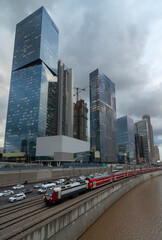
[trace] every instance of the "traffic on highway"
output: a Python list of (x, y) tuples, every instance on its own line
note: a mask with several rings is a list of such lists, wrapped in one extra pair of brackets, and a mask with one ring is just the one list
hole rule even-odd
[[(15, 184), (17, 185), (5, 187), (0, 187), (0, 204), (1, 208), (2, 206), (7, 204), (12, 203), (33, 197), (40, 195), (45, 193), (48, 187), (52, 187), (56, 186), (61, 185), (68, 181), (72, 182), (76, 181), (76, 178), (69, 178), (71, 179), (64, 178), (66, 179), (60, 178), (62, 179), (52, 180), (47, 180), (43, 182), (33, 183)], [(79, 176), (77, 180), (86, 178), (82, 175), (80, 176)], [(98, 174), (100, 173), (95, 173)]]
[[(82, 175), (77, 178), (64, 178), (52, 180), (47, 180), (41, 183), (29, 183), (25, 182), (24, 184), (18, 184), (5, 188), (0, 188), (0, 206), (6, 205), (8, 203), (12, 203), (30, 198), (31, 197), (37, 196), (42, 194), (42, 197), (47, 204), (51, 204), (60, 201), (60, 199), (66, 198), (70, 196), (76, 195), (76, 192), (84, 192), (101, 186), (105, 184), (112, 183), (119, 180), (133, 176), (148, 173), (154, 171), (160, 170), (162, 168), (147, 168), (145, 169), (140, 169), (123, 171), (119, 171), (115, 170), (114, 172), (110, 173), (106, 172), (102, 173), (95, 173), (88, 176), (84, 176)], [(50, 191), (47, 190), (50, 189)]]

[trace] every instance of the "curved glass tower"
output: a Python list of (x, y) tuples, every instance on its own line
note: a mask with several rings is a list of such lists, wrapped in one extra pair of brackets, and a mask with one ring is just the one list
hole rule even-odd
[(59, 30), (49, 16), (44, 7), (42, 7), (16, 25), (16, 29), (15, 42), (13, 60), (11, 78), (9, 98), (4, 147), (4, 152), (9, 153), (24, 152), (27, 157), (33, 157), (35, 154), (36, 138), (39, 136), (52, 135), (56, 135), (56, 124), (54, 120), (57, 106), (56, 102), (57, 86), (56, 82), (58, 55), (58, 42)]

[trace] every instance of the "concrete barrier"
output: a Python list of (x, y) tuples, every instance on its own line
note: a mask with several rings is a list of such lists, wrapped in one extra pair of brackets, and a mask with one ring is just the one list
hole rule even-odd
[(74, 177), (78, 176), (82, 174), (85, 175), (89, 175), (90, 173), (101, 172), (107, 171), (109, 169), (106, 167), (90, 167), (88, 168), (69, 168), (65, 169), (59, 168), (50, 168), (44, 169), (44, 168), (21, 170), (20, 170), (0, 171), (0, 187), (14, 185), (14, 184), (23, 183), (26, 181), (29, 183), (34, 182), (45, 181), (45, 180), (62, 178), (65, 177)]
[(101, 215), (113, 204), (132, 188), (145, 181), (151, 178), (162, 174), (162, 171), (156, 171), (158, 172), (153, 172), (126, 179), (126, 181), (117, 183), (113, 188), (113, 186), (101, 192), (89, 199), (88, 199), (74, 207), (70, 210), (66, 212), (61, 216), (55, 217), (51, 220), (46, 221), (41, 225), (36, 228), (30, 233), (21, 238), (24, 240), (46, 240), (44, 239), (53, 240), (58, 240), (62, 239), (66, 240), (75, 240), (79, 238)]

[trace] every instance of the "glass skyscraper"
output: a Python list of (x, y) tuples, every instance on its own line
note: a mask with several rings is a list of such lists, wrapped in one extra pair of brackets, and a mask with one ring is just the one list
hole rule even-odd
[(56, 135), (56, 125), (53, 120), (54, 119), (57, 106), (57, 85), (56, 83), (58, 55), (58, 42), (59, 30), (49, 16), (44, 7), (42, 7), (16, 25), (16, 30), (14, 52), (9, 97), (7, 118), (6, 127), (4, 148), (4, 152), (25, 152), (27, 156), (34, 156), (35, 152), (36, 140), (37, 136)]
[(115, 84), (104, 74), (99, 71), (99, 69), (97, 69), (90, 73), (90, 137), (91, 149), (94, 153), (94, 160), (97, 162), (101, 162), (110, 163), (117, 162), (117, 147), (116, 112), (116, 107), (115, 88)]
[(143, 115), (142, 119), (147, 121), (148, 125), (149, 135), (150, 146), (151, 156), (151, 162), (154, 162), (155, 161), (154, 146), (154, 139), (153, 132), (153, 128), (151, 124), (150, 116), (148, 114), (144, 114), (146, 115)]
[(151, 161), (151, 153), (150, 144), (149, 129), (147, 120), (143, 119), (145, 120), (141, 120), (135, 123), (134, 128), (135, 126), (135, 132), (136, 136), (137, 134), (142, 137), (143, 143), (143, 148), (144, 158), (147, 163), (150, 163)]
[(124, 152), (126, 155), (128, 163), (129, 162), (133, 162), (131, 161), (135, 160), (135, 146), (134, 129), (134, 125), (133, 118), (132, 120), (129, 116), (125, 116), (118, 119), (117, 120), (117, 136), (118, 148), (118, 152), (119, 156), (123, 154)]

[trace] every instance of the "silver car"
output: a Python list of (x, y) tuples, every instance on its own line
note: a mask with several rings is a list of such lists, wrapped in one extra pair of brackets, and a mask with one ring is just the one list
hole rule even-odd
[(25, 199), (26, 197), (24, 193), (18, 193), (20, 194), (16, 194), (8, 199), (8, 201), (12, 203), (13, 202)]
[(18, 184), (12, 187), (12, 189), (15, 189), (13, 190), (24, 188), (24, 185)]
[(0, 197), (3, 196), (7, 196), (15, 193), (13, 192), (15, 191), (9, 190), (5, 190), (0, 193)]
[(42, 183), (38, 183), (34, 185), (34, 188), (38, 188), (42, 187), (43, 184)]

